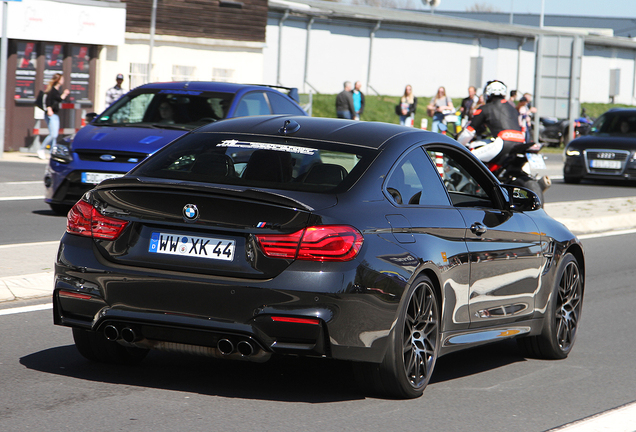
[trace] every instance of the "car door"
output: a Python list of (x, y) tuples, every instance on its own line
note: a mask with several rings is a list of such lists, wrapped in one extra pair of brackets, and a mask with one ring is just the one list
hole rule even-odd
[(436, 266), (439, 272), (440, 284), (442, 288), (444, 328), (448, 330), (466, 329), (469, 325), (468, 296), (469, 269), (465, 240), (465, 223), (458, 209), (451, 205), (449, 198), (440, 180), (440, 176), (422, 148), (418, 146), (401, 157), (389, 173), (384, 184), (384, 190), (394, 207), (385, 216), (390, 226), (394, 240), (409, 252), (404, 256), (390, 257), (392, 261), (407, 263), (415, 262), (413, 269), (422, 264)]
[(465, 239), (470, 262), (469, 305), (471, 328), (493, 325), (528, 318), (534, 311), (534, 298), (539, 285), (542, 262), (541, 236), (536, 226), (529, 216), (506, 208), (504, 196), (499, 185), (485, 170), (484, 166), (461, 150), (448, 146), (427, 146), (428, 155), (435, 161), (452, 203), (462, 216), (467, 228)]

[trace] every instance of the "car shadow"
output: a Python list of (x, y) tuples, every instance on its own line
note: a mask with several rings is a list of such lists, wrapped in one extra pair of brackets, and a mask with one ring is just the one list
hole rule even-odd
[(256, 399), (290, 402), (325, 403), (365, 399), (364, 395), (355, 382), (350, 362), (321, 359), (290, 357), (274, 357), (264, 364), (217, 359), (191, 355), (152, 351), (141, 364), (132, 366), (91, 362), (81, 357), (72, 344), (48, 349), (22, 357), (20, 363), (29, 369), (83, 380), (178, 391), (231, 398)]
[(437, 360), (434, 372), (431, 378), (431, 384), (462, 378), (503, 367), (514, 363), (526, 361), (520, 352), (514, 340), (507, 340), (445, 355)]
[[(365, 393), (355, 381), (353, 370), (355, 363), (328, 359), (281, 356), (262, 364), (218, 359), (190, 355), (152, 351), (141, 364), (132, 366), (91, 362), (83, 358), (72, 344), (48, 349), (25, 356), (19, 360), (22, 365), (32, 370), (84, 380), (179, 391), (204, 395), (234, 398), (269, 400), (283, 402), (328, 403), (363, 399), (378, 396)], [(480, 347), (446, 355), (438, 360), (430, 385), (477, 374), (524, 360), (513, 342), (501, 342), (484, 347)]]
[(68, 216), (56, 213), (49, 209), (47, 210), (36, 210), (32, 211), (32, 214), (44, 216), (49, 216), (61, 218), (65, 218)]

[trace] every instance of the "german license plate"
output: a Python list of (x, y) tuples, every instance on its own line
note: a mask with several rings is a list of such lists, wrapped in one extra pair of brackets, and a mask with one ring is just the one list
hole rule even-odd
[(609, 169), (620, 169), (621, 167), (621, 161), (609, 160), (597, 160), (595, 159), (590, 161), (590, 167), (592, 168)]
[(82, 172), (81, 179), (82, 183), (94, 184), (98, 184), (104, 180), (115, 178), (123, 176), (123, 174), (117, 173), (106, 173), (86, 172)]
[(545, 162), (543, 158), (540, 154), (534, 153), (525, 153), (531, 168), (536, 170), (547, 169)]
[(148, 252), (155, 253), (185, 256), (232, 261), (234, 256), (235, 248), (235, 241), (215, 238), (201, 237), (153, 232), (150, 240)]

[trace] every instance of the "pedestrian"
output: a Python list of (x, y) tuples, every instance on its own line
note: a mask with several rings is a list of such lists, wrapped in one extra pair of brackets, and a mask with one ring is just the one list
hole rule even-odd
[(59, 90), (64, 83), (64, 78), (62, 74), (55, 73), (45, 89), (46, 97), (45, 121), (50, 134), (44, 139), (39, 150), (37, 152), (38, 158), (45, 159), (45, 150), (49, 143), (52, 147), (57, 141), (60, 127), (60, 122), (58, 114), (60, 107), (60, 103), (69, 95), (69, 89), (65, 89), (61, 94)]
[(360, 120), (365, 106), (365, 97), (361, 90), (362, 85), (360, 81), (356, 81), (354, 87), (352, 95), (353, 99), (354, 112), (354, 120)]
[(461, 116), (463, 121), (470, 121), (472, 117), (475, 108), (479, 99), (476, 93), (476, 89), (473, 85), (468, 88), (468, 96), (462, 100), (460, 108)]
[(517, 104), (516, 108), (519, 113), (519, 122), (525, 137), (526, 143), (530, 143), (532, 140), (530, 133), (531, 127), (531, 123), (530, 110), (528, 107), (528, 101), (525, 96), (522, 96)]
[(510, 94), (508, 101), (510, 103), (514, 106), (516, 107), (517, 105), (517, 94), (518, 94), (517, 90), (512, 90), (511, 89)]
[(406, 126), (413, 127), (414, 116), (416, 111), (417, 103), (417, 97), (413, 96), (412, 85), (406, 85), (404, 93), (400, 100), (400, 102), (396, 108), (396, 112), (399, 116), (400, 121), (400, 125)]
[(353, 89), (351, 81), (344, 81), (344, 89), (337, 95), (336, 100), (336, 113), (338, 118), (349, 119), (353, 119), (355, 115), (353, 96), (352, 89)]
[(105, 100), (106, 107), (108, 107), (127, 92), (122, 88), (122, 85), (124, 78), (123, 74), (118, 74), (116, 77), (116, 85), (107, 90)]
[(454, 109), (451, 98), (446, 95), (445, 87), (438, 87), (437, 95), (431, 99), (427, 108), (427, 112), (433, 119), (431, 131), (435, 132), (439, 132), (439, 126), (444, 119), (445, 115), (452, 113)]

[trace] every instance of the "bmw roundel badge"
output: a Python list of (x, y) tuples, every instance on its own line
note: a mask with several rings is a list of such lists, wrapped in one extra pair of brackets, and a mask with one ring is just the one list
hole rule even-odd
[(188, 204), (184, 206), (183, 211), (183, 216), (186, 222), (193, 222), (199, 219), (199, 212), (197, 206), (193, 204)]

